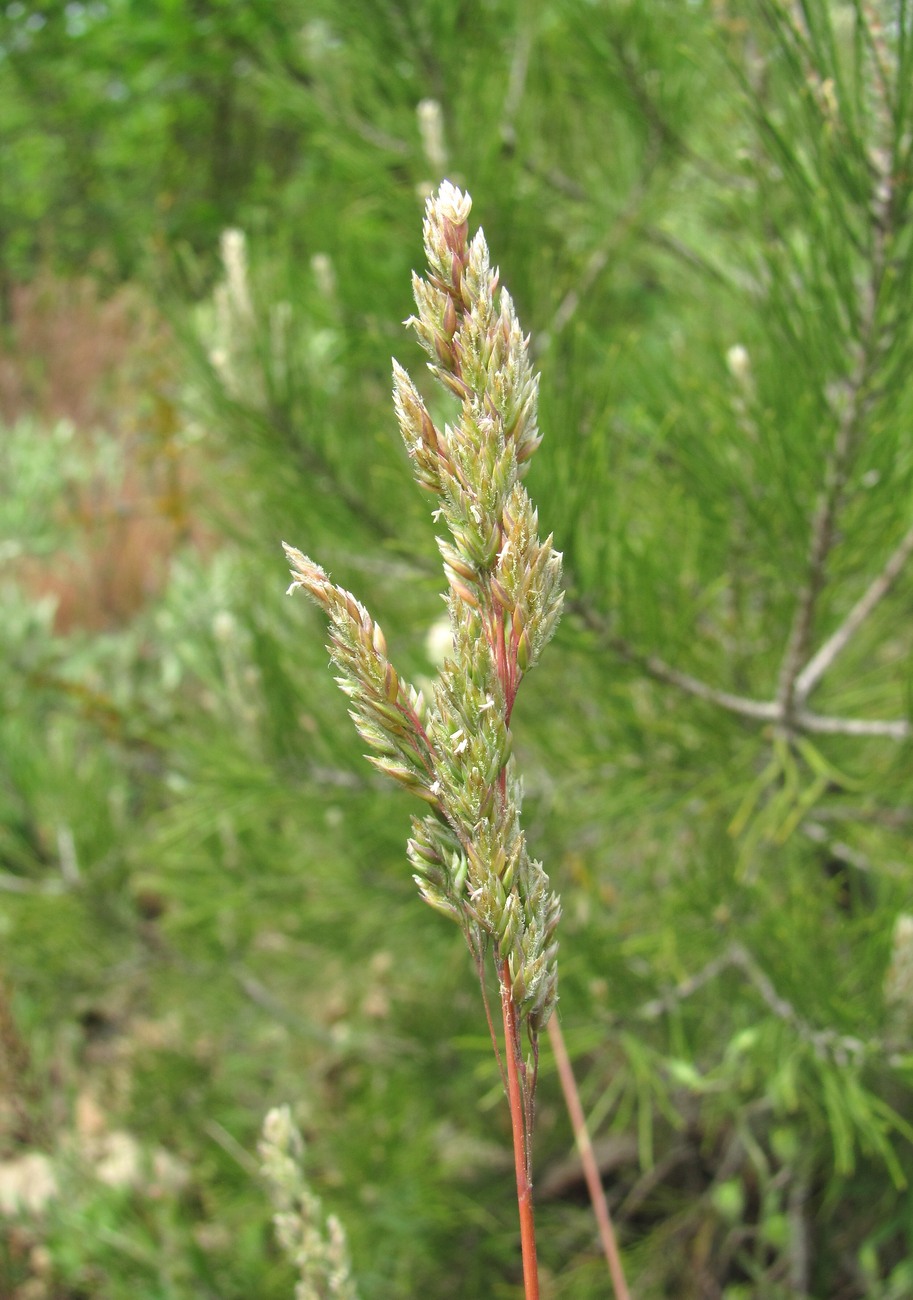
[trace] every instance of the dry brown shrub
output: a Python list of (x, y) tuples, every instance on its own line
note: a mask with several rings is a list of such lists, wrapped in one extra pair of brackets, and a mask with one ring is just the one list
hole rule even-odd
[(191, 495), (200, 478), (183, 441), (175, 347), (165, 320), (138, 288), (126, 285), (105, 296), (90, 277), (65, 282), (45, 273), (31, 284), (13, 288), (10, 345), (0, 357), (0, 421), (7, 425), (26, 415), (32, 417), (38, 430), (64, 418), (72, 423), (88, 450), (101, 431), (113, 439), (112, 454), (124, 467), (120, 474), (105, 474), (48, 505), (56, 520), (72, 534), (74, 525), (78, 543), (49, 557), (25, 556), (16, 568), (20, 579), (35, 597), (52, 595), (56, 602), (55, 630), (64, 633), (76, 628), (98, 630), (121, 626), (162, 589), (175, 548), (185, 541), (202, 542), (201, 530), (192, 523)]

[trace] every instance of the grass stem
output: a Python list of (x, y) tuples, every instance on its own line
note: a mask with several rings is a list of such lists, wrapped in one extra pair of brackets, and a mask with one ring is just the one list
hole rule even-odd
[(571, 1064), (557, 1015), (553, 1015), (547, 1026), (563, 1092), (599, 1232), (600, 1239), (611, 1276), (616, 1300), (631, 1300), (604, 1191)]
[(508, 1097), (510, 1107), (521, 1236), (521, 1243), (525, 1296), (527, 1300), (538, 1300), (539, 1288), (532, 1190), (529, 1172), (528, 1143), (531, 1136), (527, 1130), (520, 1075), (520, 1053), (517, 1014), (511, 991), (511, 980), (507, 961), (504, 961), (501, 973), (501, 999), (505, 1038), (505, 1053), (508, 1081)]

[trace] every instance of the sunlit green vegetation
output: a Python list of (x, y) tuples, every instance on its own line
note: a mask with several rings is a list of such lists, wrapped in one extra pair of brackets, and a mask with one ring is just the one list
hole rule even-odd
[[(469, 189), (541, 368), (542, 444), (526, 482), (566, 561), (567, 614), (515, 713), (529, 840), (562, 896), (560, 1011), (636, 1296), (901, 1300), (913, 1290), (913, 1007), (910, 502), (913, 491), (913, 11), (907, 0), (728, 3), (629, 0), (261, 2), (17, 4), (0, 11), (0, 293), (5, 346), (0, 377), (0, 1294), (16, 1300), (289, 1298), (295, 1279), (274, 1245), (255, 1146), (265, 1110), (288, 1101), (306, 1140), (312, 1186), (345, 1224), (363, 1298), (521, 1295), (507, 1112), (467, 954), (453, 928), (420, 904), (406, 863), (407, 801), (370, 773), (328, 672), (322, 620), (286, 592), (283, 537), (319, 556), (335, 580), (371, 601), (404, 674), (427, 677), (442, 580), (428, 503), (415, 491), (390, 402), (390, 355), (421, 375), (421, 354), (405, 330), (425, 193), (444, 175)], [(553, 1066), (544, 1048), (537, 1117), (537, 1225), (545, 1295), (584, 1300), (610, 1293)], [(227, 293), (219, 243), (226, 228), (245, 232), (247, 306)]]

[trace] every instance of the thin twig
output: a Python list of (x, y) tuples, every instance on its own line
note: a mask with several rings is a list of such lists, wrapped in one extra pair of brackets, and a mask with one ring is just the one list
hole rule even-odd
[(72, 887), (79, 885), (81, 878), (75, 841), (72, 829), (67, 825), (63, 824), (58, 827), (57, 836), (58, 851), (60, 863), (61, 876), (66, 886)]
[(240, 965), (235, 965), (231, 972), (245, 994), (254, 1004), (260, 1007), (276, 1020), (327, 1046), (336, 1046), (332, 1034), (314, 1022), (290, 1010), (277, 998), (254, 976)]
[(641, 1018), (654, 1019), (670, 1011), (728, 968), (735, 967), (743, 972), (770, 1011), (779, 1019), (790, 1026), (802, 1040), (809, 1044), (820, 1059), (828, 1055), (839, 1064), (859, 1060), (866, 1055), (883, 1052), (885, 1045), (878, 1039), (863, 1040), (828, 1029), (817, 1030), (802, 1018), (790, 1002), (778, 993), (773, 983), (745, 947), (736, 941), (688, 980), (683, 981), (668, 993), (643, 1005), (638, 1013)]
[(588, 628), (600, 635), (605, 645), (626, 660), (643, 668), (653, 677), (672, 685), (687, 693), (740, 715), (766, 721), (777, 721), (780, 715), (775, 701), (763, 702), (718, 689), (701, 680), (670, 665), (656, 655), (643, 654), (623, 638), (609, 632), (602, 618), (582, 599), (567, 602), (568, 610), (580, 616)]
[(618, 638), (611, 638), (610, 645), (625, 657), (642, 665), (653, 677), (667, 682), (696, 697), (715, 704), (733, 713), (763, 721), (778, 721), (782, 714), (776, 701), (759, 701), (715, 688), (695, 677), (671, 666), (655, 655), (640, 655)]
[[(634, 1134), (614, 1133), (592, 1141), (593, 1152), (600, 1181), (612, 1175), (625, 1166), (633, 1166), (638, 1163), (640, 1152), (638, 1140)], [(579, 1152), (576, 1145), (568, 1156), (549, 1166), (537, 1181), (536, 1188), (538, 1201), (565, 1199), (579, 1188), (582, 1169)]]
[(657, 1019), (663, 1014), (672, 1010), (680, 1003), (688, 999), (732, 965), (731, 951), (727, 950), (710, 961), (696, 974), (682, 981), (667, 993), (642, 1005), (638, 1013), (639, 1017), (648, 1020)]
[(794, 698), (802, 703), (875, 608), (890, 591), (913, 552), (913, 527), (911, 527), (891, 555), (880, 573), (853, 607), (839, 627), (824, 643), (797, 677), (794, 689)]
[(259, 1164), (250, 1154), (224, 1126), (214, 1119), (207, 1119), (203, 1124), (203, 1128), (207, 1135), (229, 1155), (249, 1177), (260, 1179), (261, 1172)]
[(887, 137), (895, 111), (895, 98), (892, 92), (892, 76), (897, 71), (896, 58), (885, 36), (884, 21), (877, 5), (870, 0), (861, 0), (860, 6), (863, 16), (862, 35), (868, 38), (871, 59), (875, 69), (877, 84), (876, 111), (883, 129), (883, 134)]
[(820, 595), (826, 580), (826, 563), (834, 542), (836, 520), (846, 478), (847, 463), (855, 431), (858, 412), (858, 397), (862, 376), (858, 373), (850, 382), (850, 397), (839, 420), (832, 449), (825, 464), (824, 481), (819, 494), (812, 520), (806, 579), (798, 599), (784, 652), (778, 681), (777, 698), (785, 724), (792, 724), (796, 700), (796, 682), (803, 662), (807, 657)]
[[(803, 697), (796, 694), (801, 667), (809, 652), (819, 597), (826, 581), (826, 564), (835, 539), (837, 521), (849, 468), (868, 407), (874, 398), (869, 389), (879, 350), (877, 315), (879, 293), (882, 286), (889, 221), (872, 220), (873, 244), (869, 277), (858, 289), (856, 339), (859, 345), (859, 352), (851, 373), (841, 385), (843, 404), (837, 415), (833, 445), (824, 467), (824, 478), (812, 522), (806, 580), (797, 604), (780, 671), (777, 698), (783, 707), (787, 726)], [(887, 219), (890, 185), (882, 195), (876, 183), (873, 196), (877, 211)], [(801, 43), (802, 32), (796, 32)]]
[(904, 831), (913, 825), (913, 807), (899, 806), (890, 808), (884, 807), (833, 803), (815, 809), (815, 822), (855, 822), (879, 825), (895, 831)]
[(557, 1015), (553, 1015), (548, 1023), (548, 1031), (568, 1112), (595, 1216), (603, 1249), (608, 1265), (617, 1300), (630, 1300), (630, 1297), (600, 1174), (595, 1157), (573, 1071)]
[(864, 719), (829, 716), (802, 709), (788, 715), (783, 704), (779, 700), (761, 701), (719, 689), (670, 665), (658, 656), (640, 653), (623, 638), (610, 634), (600, 618), (583, 602), (579, 600), (569, 604), (569, 608), (581, 616), (589, 628), (602, 636), (604, 644), (626, 660), (641, 667), (653, 678), (674, 686), (685, 693), (739, 715), (760, 721), (784, 724), (788, 721), (795, 730), (818, 734), (883, 737), (904, 741), (913, 735), (911, 724), (907, 719)]
[(830, 857), (851, 867), (860, 872), (867, 874), (876, 874), (876, 869), (870, 859), (864, 854), (841, 841), (831, 839), (822, 825), (815, 821), (804, 821), (801, 827), (803, 834), (814, 843), (824, 848)]
[(42, 881), (34, 881), (8, 873), (2, 872), (0, 876), (0, 890), (7, 892), (21, 894), (60, 895), (68, 891), (64, 881), (56, 878)]
[(588, 202), (588, 192), (584, 187), (557, 168), (543, 165), (536, 158), (524, 158), (523, 163), (524, 169), (532, 175), (542, 180), (555, 192), (562, 194), (576, 202)]
[(512, 57), (507, 89), (504, 100), (499, 128), (499, 135), (506, 150), (513, 151), (516, 145), (516, 134), (515, 121), (524, 95), (534, 35), (534, 23), (521, 12), (518, 16), (518, 29)]
[(600, 242), (592, 251), (577, 283), (568, 289), (553, 316), (550, 325), (539, 333), (532, 346), (535, 356), (544, 353), (567, 327), (576, 314), (583, 300), (600, 277), (610, 260), (642, 216), (640, 209), (658, 160), (655, 152), (645, 163), (644, 172), (635, 185), (624, 207)]
[(640, 232), (646, 242), (673, 256), (705, 279), (722, 285), (728, 289), (756, 300), (760, 295), (760, 286), (745, 273), (735, 273), (722, 268), (686, 243), (658, 227), (647, 226)]
[(901, 741), (909, 739), (913, 733), (913, 728), (907, 719), (886, 720), (846, 718), (821, 715), (801, 710), (793, 719), (793, 723), (798, 729), (818, 734), (845, 735), (861, 737), (885, 737)]
[(618, 1207), (618, 1217), (630, 1220), (654, 1189), (662, 1184), (673, 1170), (685, 1163), (693, 1162), (695, 1157), (693, 1145), (685, 1140), (675, 1144), (654, 1164), (643, 1171)]

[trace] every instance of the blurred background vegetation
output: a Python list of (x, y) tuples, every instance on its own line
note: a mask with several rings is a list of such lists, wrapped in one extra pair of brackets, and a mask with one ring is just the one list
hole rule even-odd
[[(913, 5), (907, 0), (247, 0), (15, 0), (0, 8), (0, 485), (0, 1295), (16, 1300), (288, 1298), (294, 1278), (273, 1244), (255, 1140), (267, 1107), (288, 1100), (305, 1137), (312, 1186), (345, 1223), (363, 1298), (521, 1295), (507, 1115), (469, 962), (455, 931), (418, 904), (405, 862), (408, 803), (371, 775), (328, 673), (322, 621), (301, 602), (285, 602), (284, 536), (372, 605), (407, 675), (426, 676), (442, 584), (427, 504), (414, 489), (390, 404), (390, 354), (421, 376), (418, 348), (404, 330), (425, 194), (444, 176), (467, 188), (541, 366), (543, 443), (527, 479), (543, 524), (566, 554), (568, 614), (515, 714), (530, 841), (563, 896), (561, 1013), (635, 1294), (648, 1298), (900, 1300), (913, 1294), (913, 970), (910, 554), (913, 549)], [(579, 1300), (610, 1293), (548, 1050), (539, 1089), (536, 1176), (544, 1295)]]

